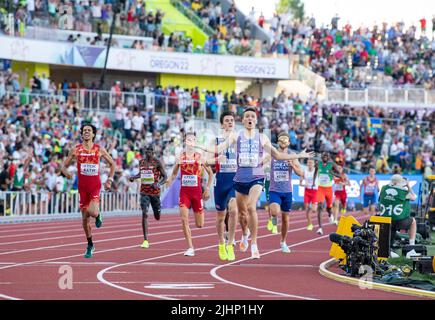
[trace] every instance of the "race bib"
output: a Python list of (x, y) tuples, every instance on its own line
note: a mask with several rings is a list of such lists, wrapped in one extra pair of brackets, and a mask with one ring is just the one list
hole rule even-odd
[(343, 189), (344, 189), (342, 184), (337, 184), (336, 187), (336, 191), (343, 191)]
[(147, 185), (154, 184), (154, 174), (152, 170), (142, 170), (141, 173), (141, 183)]
[(328, 174), (320, 174), (319, 177), (319, 183), (322, 185), (326, 185), (330, 183), (331, 182), (330, 178)]
[(189, 187), (197, 187), (198, 185), (198, 177), (195, 175), (183, 175), (182, 178), (182, 186)]
[(95, 164), (81, 163), (80, 167), (80, 171), (81, 175), (90, 176), (96, 176), (98, 175), (99, 165), (97, 164)]
[(367, 194), (373, 194), (375, 189), (375, 186), (370, 184), (368, 185), (366, 185), (365, 192)]
[(274, 181), (277, 182), (288, 182), (289, 180), (289, 172), (287, 171), (275, 171), (274, 174)]
[(236, 172), (237, 170), (237, 163), (236, 159), (227, 159), (226, 161), (221, 163), (220, 166), (220, 171), (223, 172)]
[(240, 153), (239, 156), (239, 166), (242, 167), (254, 167), (252, 168), (258, 167), (258, 162), (259, 159), (258, 154), (248, 153)]

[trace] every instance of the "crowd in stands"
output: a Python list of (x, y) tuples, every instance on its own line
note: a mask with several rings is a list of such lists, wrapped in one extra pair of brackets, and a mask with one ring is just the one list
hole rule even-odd
[[(137, 184), (129, 182), (127, 177), (138, 170), (138, 161), (145, 146), (152, 143), (168, 170), (174, 164), (175, 156), (182, 148), (182, 135), (190, 118), (191, 107), (195, 106), (194, 112), (211, 111), (211, 105), (216, 104), (217, 110), (233, 110), (239, 121), (245, 106), (252, 106), (258, 111), (259, 128), (269, 133), (272, 141), (276, 142), (278, 133), (285, 130), (290, 136), (292, 150), (299, 151), (305, 148), (319, 152), (324, 150), (330, 152), (336, 162), (343, 165), (347, 169), (365, 173), (373, 166), (381, 173), (417, 173), (432, 174), (435, 162), (434, 145), (435, 123), (435, 113), (427, 110), (405, 111), (398, 109), (383, 109), (375, 107), (353, 108), (343, 105), (325, 105), (312, 96), (305, 99), (283, 92), (272, 99), (258, 99), (244, 94), (204, 91), (197, 88), (192, 89), (152, 87), (138, 83), (121, 86), (118, 81), (111, 89), (129, 92), (134, 88), (155, 96), (156, 105), (161, 97), (172, 97), (170, 115), (164, 122), (156, 112), (156, 106), (142, 106), (130, 101), (116, 101), (114, 117), (85, 111), (80, 104), (67, 96), (63, 99), (48, 95), (23, 102), (18, 95), (12, 96), (4, 95), (5, 87), (16, 85), (16, 75), (10, 72), (0, 73), (0, 159), (1, 164), (0, 183), (1, 190), (25, 190), (31, 192), (44, 191), (57, 192), (77, 190), (77, 177), (69, 181), (59, 173), (60, 165), (69, 151), (79, 140), (79, 128), (83, 121), (89, 121), (98, 128), (97, 142), (108, 150), (116, 162), (117, 168), (113, 190), (121, 192), (137, 192)], [(30, 81), (34, 92), (50, 92), (48, 88), (60, 87), (36, 75)], [(102, 180), (107, 179), (108, 167), (102, 164)], [(376, 127), (370, 122), (382, 118), (380, 126)], [(77, 169), (73, 164), (70, 169), (73, 173)]]
[(267, 52), (282, 54), (295, 54), (309, 57), (307, 64), (313, 71), (324, 77), (330, 86), (362, 88), (366, 86), (366, 79), (354, 76), (353, 67), (367, 67), (374, 71), (379, 71), (392, 78), (395, 85), (416, 85), (431, 89), (435, 89), (435, 78), (434, 74), (435, 66), (435, 18), (432, 19), (432, 30), (426, 30), (426, 19), (420, 19), (420, 29), (413, 25), (406, 29), (403, 22), (392, 24), (385, 23), (371, 27), (362, 27), (355, 29), (351, 24), (347, 23), (341, 28), (338, 27), (339, 16), (333, 18), (330, 25), (324, 26), (318, 26), (314, 17), (308, 17), (302, 22), (275, 14), (271, 20), (269, 32), (273, 41)]

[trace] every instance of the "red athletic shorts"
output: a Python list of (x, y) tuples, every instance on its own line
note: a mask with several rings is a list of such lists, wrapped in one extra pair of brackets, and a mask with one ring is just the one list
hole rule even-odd
[(203, 209), (203, 206), (202, 193), (201, 189), (193, 188), (181, 188), (180, 191), (180, 195), (179, 206), (181, 207), (185, 207), (189, 209), (192, 208), (195, 213), (202, 213)]
[(317, 200), (318, 204), (323, 204), (323, 203), (326, 199), (326, 206), (327, 208), (331, 208), (332, 207), (333, 199), (333, 188), (331, 187), (323, 187), (319, 186), (317, 192)]
[(99, 203), (100, 199), (100, 188), (96, 188), (92, 190), (92, 191), (80, 189), (78, 190), (80, 198), (80, 209), (87, 209), (89, 206), (91, 201)]
[(305, 188), (304, 199), (304, 204), (317, 204), (317, 189), (311, 189)]
[(336, 201), (337, 200), (341, 200), (340, 201), (343, 207), (345, 207), (347, 202), (347, 194), (345, 190), (338, 190), (334, 193)]

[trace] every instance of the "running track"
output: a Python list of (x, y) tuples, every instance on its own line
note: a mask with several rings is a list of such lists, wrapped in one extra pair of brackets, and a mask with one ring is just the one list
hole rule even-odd
[[(192, 235), (196, 253), (195, 257), (183, 257), (186, 246), (178, 214), (164, 215), (159, 222), (149, 217), (150, 249), (141, 249), (142, 235), (140, 217), (105, 217), (102, 229), (93, 229), (93, 237), (96, 248), (93, 259), (82, 258), (86, 245), (80, 219), (74, 221), (27, 223), (11, 225), (0, 225), (0, 299), (162, 299), (166, 300), (185, 299), (205, 300), (210, 299), (252, 300), (273, 299), (300, 299), (304, 300), (319, 299), (419, 299), (415, 297), (375, 290), (362, 290), (355, 286), (339, 283), (321, 276), (318, 270), (320, 263), (328, 259), (330, 245), (328, 234), (335, 231), (336, 226), (327, 224), (325, 216), (324, 236), (319, 236), (313, 231), (307, 231), (304, 213), (296, 211), (292, 213), (288, 238), (288, 243), (292, 250), (291, 254), (283, 254), (279, 247), (280, 236), (271, 234), (266, 228), (267, 214), (263, 211), (259, 211), (259, 247), (262, 259), (250, 260), (250, 250), (242, 254), (236, 245), (236, 262), (221, 262), (217, 255), (217, 238), (215, 226), (215, 213), (210, 211), (206, 215), (204, 228), (198, 229), (193, 226), (193, 217), (191, 216)], [(73, 289), (59, 288), (60, 268), (66, 265), (71, 267), (73, 279)], [(357, 220), (363, 221), (361, 214), (356, 214)], [(235, 237), (240, 240), (240, 229)]]

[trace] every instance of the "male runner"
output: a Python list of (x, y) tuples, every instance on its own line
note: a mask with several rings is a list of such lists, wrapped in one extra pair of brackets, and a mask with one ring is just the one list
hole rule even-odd
[(317, 212), (317, 203), (318, 205), (317, 199), (318, 179), (317, 175), (318, 167), (313, 159), (308, 159), (307, 164), (307, 170), (304, 171), (304, 175), (300, 177), (300, 186), (304, 188), (304, 207), (306, 214), (308, 224), (307, 229), (308, 231), (312, 231), (314, 227), (312, 223), (311, 216), (311, 212)]
[[(272, 159), (271, 163), (270, 182), (270, 211), (272, 216), (273, 230), (277, 230), (277, 216), (281, 213), (282, 217), (281, 240), (280, 245), (283, 253), (291, 253), (286, 243), (289, 223), (289, 216), (292, 205), (292, 186), (291, 182), (292, 174), (293, 169), (298, 176), (303, 176), (303, 172), (297, 160), (287, 161), (289, 160), (278, 160)], [(278, 152), (287, 153), (288, 147), (290, 144), (290, 136), (285, 132), (281, 132), (278, 136)]]
[[(190, 207), (194, 212), (196, 227), (201, 228), (204, 226), (203, 196), (206, 201), (210, 198), (209, 190), (211, 186), (213, 173), (209, 166), (202, 162), (200, 153), (196, 153), (193, 147), (196, 143), (196, 133), (190, 132), (185, 135), (185, 149), (177, 158), (172, 174), (166, 184), (170, 186), (177, 176), (179, 168), (181, 171), (181, 185), (179, 199), (179, 209), (182, 222), (183, 232), (188, 244), (188, 250), (183, 254), (186, 256), (194, 256), (195, 252), (193, 246), (188, 216)], [(201, 185), (201, 174), (203, 168), (207, 171), (208, 177), (207, 184), (203, 195)]]
[[(235, 146), (233, 145), (221, 153), (216, 152), (213, 159), (215, 163), (216, 171), (216, 176), (214, 190), (214, 194), (215, 206), (217, 211), (216, 224), (217, 232), (219, 240), (219, 249), (218, 247), (219, 258), (224, 261), (226, 260), (231, 261), (235, 260), (234, 247), (235, 232), (237, 217), (237, 207), (235, 199), (235, 192), (233, 184), (233, 180), (237, 169)], [(229, 136), (234, 129), (235, 122), (235, 118), (233, 113), (229, 111), (224, 111), (220, 117), (220, 123), (223, 130), (223, 137), (216, 137), (216, 147)], [(224, 232), (227, 219), (228, 223), (228, 244), (225, 246)], [(220, 161), (219, 156), (225, 158)]]
[(378, 180), (375, 175), (377, 173), (373, 167), (369, 169), (369, 176), (364, 177), (360, 184), (360, 197), (363, 201), (363, 214), (367, 214), (368, 209), (370, 209), (370, 214), (373, 215), (376, 213), (377, 197), (378, 193), (380, 190), (380, 185)]
[(341, 211), (342, 215), (346, 213), (347, 203), (347, 197), (346, 186), (350, 186), (350, 182), (347, 176), (344, 172), (342, 166), (338, 165), (337, 167), (338, 171), (338, 176), (334, 176), (334, 202), (333, 209), (334, 223), (338, 226), (338, 215), (341, 203)]
[(322, 222), (321, 220), (324, 200), (326, 200), (326, 208), (328, 215), (330, 219), (330, 223), (334, 223), (334, 218), (332, 214), (333, 196), (333, 178), (334, 174), (338, 171), (337, 166), (334, 162), (328, 160), (330, 159), (328, 152), (323, 152), (321, 157), (321, 161), (318, 166), (318, 172), (319, 184), (317, 192), (318, 212), (318, 218), (319, 228), (317, 231), (318, 234), (323, 235)]
[[(242, 121), (244, 128), (240, 133), (233, 133), (223, 142), (219, 144), (217, 152), (221, 152), (236, 143), (237, 161), (237, 171), (233, 181), (236, 192), (236, 200), (241, 223), (249, 225), (249, 229), (252, 237), (251, 242), (251, 257), (255, 259), (260, 258), (257, 242), (258, 218), (256, 209), (256, 205), (263, 188), (264, 180), (263, 159), (263, 152), (267, 153), (277, 160), (292, 160), (300, 158), (311, 158), (315, 153), (307, 153), (304, 151), (298, 154), (292, 154), (282, 153), (272, 146), (269, 138), (265, 135), (256, 131), (257, 117), (255, 108), (248, 108), (244, 110)], [(244, 233), (240, 245), (241, 252), (245, 252), (248, 248), (248, 234)], [(216, 151), (206, 148), (202, 148), (208, 152), (214, 153)]]
[(102, 225), (102, 217), (99, 211), (99, 205), (101, 184), (100, 175), (100, 158), (103, 158), (110, 166), (110, 170), (108, 178), (104, 185), (106, 190), (110, 190), (112, 184), (115, 171), (115, 162), (105, 149), (94, 143), (94, 141), (97, 131), (96, 127), (89, 123), (82, 124), (80, 131), (83, 143), (77, 145), (70, 152), (63, 164), (61, 171), (68, 179), (72, 179), (72, 174), (66, 171), (74, 159), (77, 159), (78, 181), (78, 189), (80, 197), (80, 207), (82, 215), (82, 220), (83, 226), (87, 239), (88, 243), (84, 257), (91, 258), (95, 249), (92, 239), (92, 232), (90, 222), (90, 217), (95, 217), (95, 226), (99, 229)]
[(139, 168), (140, 170), (138, 174), (129, 178), (131, 182), (137, 179), (141, 178), (141, 186), (140, 190), (141, 196), (140, 201), (142, 212), (142, 227), (144, 238), (141, 248), (149, 248), (148, 233), (148, 227), (147, 214), (150, 204), (153, 210), (154, 216), (156, 220), (160, 220), (161, 207), (160, 196), (161, 191), (160, 187), (167, 179), (166, 173), (161, 162), (154, 156), (155, 152), (154, 146), (151, 144), (144, 149), (145, 157), (139, 161)]

